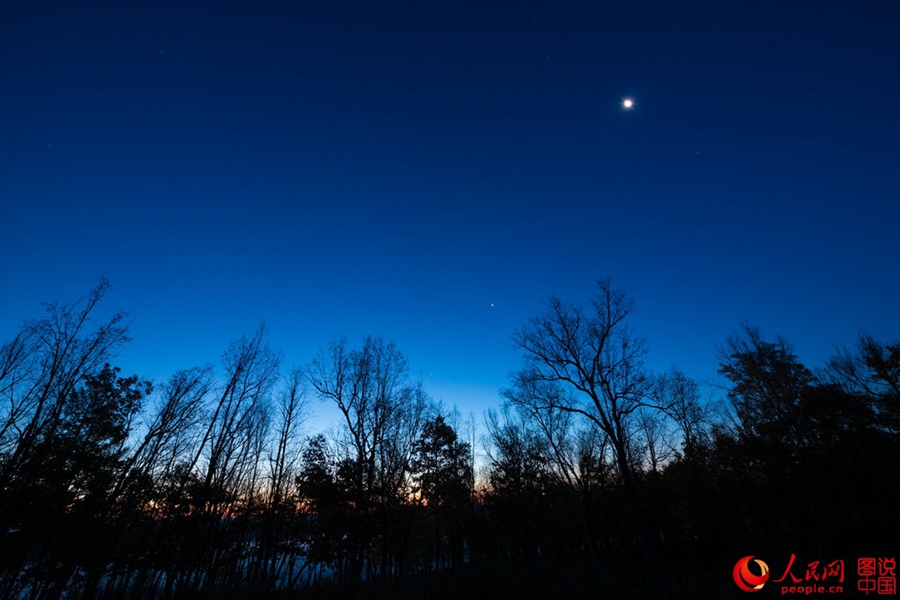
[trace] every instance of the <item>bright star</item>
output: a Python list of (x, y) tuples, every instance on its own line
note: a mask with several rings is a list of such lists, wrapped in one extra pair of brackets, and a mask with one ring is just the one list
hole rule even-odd
[(622, 102), (622, 107), (627, 110), (629, 110), (633, 108), (634, 107), (634, 103), (633, 99), (629, 98), (625, 98)]

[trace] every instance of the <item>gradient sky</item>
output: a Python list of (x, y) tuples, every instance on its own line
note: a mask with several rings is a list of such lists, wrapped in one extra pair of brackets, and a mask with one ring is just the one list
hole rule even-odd
[[(314, 2), (173, 4), (6, 2), (0, 13), (0, 335), (9, 340), (24, 319), (41, 315), (40, 301), (77, 299), (103, 274), (114, 285), (104, 307), (131, 312), (133, 342), (117, 364), (160, 382), (176, 370), (218, 361), (228, 342), (266, 322), (287, 366), (306, 364), (321, 346), (342, 335), (358, 346), (367, 333), (393, 339), (431, 395), (479, 418), (520, 363), (509, 338), (553, 293), (575, 303), (589, 300), (600, 277), (638, 298), (632, 325), (651, 348), (647, 366), (658, 371), (675, 365), (699, 380), (716, 380), (716, 348), (746, 320), (792, 341), (800, 357), (813, 368), (864, 329), (883, 339), (900, 339), (900, 4), (891, 1), (779, 2), (419, 2)], [(634, 98), (634, 110), (621, 109), (625, 97)]]

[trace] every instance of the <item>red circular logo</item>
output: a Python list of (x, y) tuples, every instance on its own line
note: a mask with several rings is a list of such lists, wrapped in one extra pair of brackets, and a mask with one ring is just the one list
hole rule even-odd
[[(760, 560), (756, 559), (751, 555), (740, 559), (735, 565), (733, 572), (733, 577), (735, 582), (740, 589), (749, 592), (759, 591), (763, 586), (769, 577), (769, 569), (766, 563)], [(757, 564), (762, 572), (759, 575), (752, 573), (749, 567), (751, 560)]]

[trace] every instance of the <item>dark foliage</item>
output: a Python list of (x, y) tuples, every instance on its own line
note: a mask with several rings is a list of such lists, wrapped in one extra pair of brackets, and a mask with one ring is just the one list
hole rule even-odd
[[(555, 300), (515, 337), (527, 354), (524, 369), (513, 375), (502, 409), (488, 413), (483, 476), (475, 478), (474, 450), (408, 377), (405, 359), (393, 345), (373, 337), (356, 350), (339, 341), (325, 348), (310, 366), (279, 379), (279, 355), (267, 348), (265, 328), (232, 344), (223, 357), (223, 376), (215, 377), (211, 367), (189, 369), (156, 386), (122, 373), (108, 361), (128, 336), (120, 313), (90, 329), (107, 284), (103, 281), (85, 301), (71, 305), (50, 304), (44, 319), (28, 322), (0, 354), (0, 597), (271, 597), (446, 598), (473, 595), (503, 597), (726, 597), (735, 591), (728, 578), (736, 559), (747, 555), (842, 557), (895, 554), (900, 525), (892, 483), (899, 475), (900, 346), (863, 335), (854, 349), (842, 349), (821, 373), (807, 369), (784, 339), (766, 340), (757, 328), (746, 326), (720, 349), (720, 372), (728, 382), (726, 409), (718, 414), (700, 400), (697, 384), (678, 371), (656, 376), (642, 369), (643, 346), (625, 326), (632, 300), (603, 281), (589, 310)], [(305, 438), (300, 428), (305, 402), (312, 395), (334, 404), (344, 419), (338, 430)]]

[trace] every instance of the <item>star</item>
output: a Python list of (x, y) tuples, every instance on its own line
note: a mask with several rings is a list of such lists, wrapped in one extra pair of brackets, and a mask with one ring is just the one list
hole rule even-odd
[(622, 102), (622, 107), (626, 110), (630, 110), (634, 108), (634, 100), (631, 98), (625, 98)]

